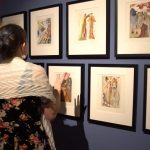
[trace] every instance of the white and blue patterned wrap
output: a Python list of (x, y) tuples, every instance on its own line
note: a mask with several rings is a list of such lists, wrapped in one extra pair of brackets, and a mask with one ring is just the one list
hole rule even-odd
[[(55, 103), (57, 101), (56, 100), (53, 94), (53, 89), (51, 85), (50, 85), (45, 71), (43, 67), (39, 65), (34, 64), (29, 62), (25, 62), (25, 61), (18, 57), (15, 57), (11, 62), (7, 63), (1, 63), (0, 66), (0, 99), (6, 99), (13, 98), (17, 97), (17, 98), (21, 97), (30, 96), (35, 96), (44, 97), (48, 99), (49, 99)], [(7, 82), (6, 80), (7, 78)]]
[[(16, 57), (12, 60), (13, 61), (0, 63), (0, 99), (20, 98), (28, 96), (44, 97), (49, 100), (56, 104), (56, 99), (54, 95), (53, 94), (53, 88), (49, 83), (48, 78), (44, 69), (42, 66), (27, 62), (18, 57)], [(41, 119), (44, 128), (49, 138), (49, 143), (52, 150), (56, 150), (55, 143), (53, 138), (53, 134), (51, 126), (50, 121), (46, 120), (45, 116), (43, 114), (42, 121)]]

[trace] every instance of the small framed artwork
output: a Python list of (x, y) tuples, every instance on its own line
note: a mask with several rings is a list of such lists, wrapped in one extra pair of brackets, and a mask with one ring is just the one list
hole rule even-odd
[(144, 110), (143, 115), (143, 119), (144, 117), (143, 122), (143, 128), (145, 133), (149, 133), (150, 135), (150, 106), (149, 108), (150, 104), (150, 92), (149, 94), (150, 88), (150, 65), (145, 65), (144, 68), (144, 79), (145, 77), (144, 84), (144, 105), (143, 105), (144, 107), (143, 112)]
[(1, 17), (1, 22), (0, 26), (3, 26), (9, 24), (16, 24), (20, 26), (24, 29), (27, 30), (27, 24), (26, 26), (27, 20), (26, 22), (27, 16), (27, 12), (25, 11), (21, 11), (23, 12), (18, 12), (10, 14), (9, 14), (2, 16)]
[(116, 38), (116, 58), (149, 58), (150, 56), (150, 12), (150, 0), (117, 0), (116, 17), (116, 29), (117, 33)]
[(42, 66), (44, 69), (44, 63), (40, 62), (36, 63), (37, 62), (33, 62), (34, 64)]
[(55, 4), (57, 5), (52, 5), (50, 6), (33, 9), (29, 10), (29, 22), (30, 20), (29, 27), (29, 39), (30, 37), (29, 44), (29, 54), (31, 58), (36, 58), (45, 57), (57, 58), (61, 58), (62, 44), (62, 27), (61, 29), (62, 21), (62, 4)]
[(80, 120), (82, 115), (83, 97), (83, 78), (84, 68), (83, 64), (47, 64), (47, 69), (48, 73), (49, 81), (53, 87), (57, 79), (63, 77), (63, 80), (61, 86), (61, 96), (60, 100), (61, 102), (61, 107), (59, 113), (59, 114), (64, 115), (71, 118), (75, 119), (80, 118)]
[(70, 58), (108, 58), (109, 56), (109, 0), (103, 0), (99, 1), (91, 0), (78, 2), (77, 1), (73, 2), (68, 2), (67, 5), (67, 30), (67, 44), (66, 42), (67, 48), (67, 57)]
[(104, 65), (96, 64), (89, 64), (89, 101), (88, 118), (89, 122), (93, 123), (97, 123), (102, 125), (128, 130), (135, 131), (136, 111), (136, 97), (137, 71), (137, 67), (136, 65), (114, 64), (108, 64)]

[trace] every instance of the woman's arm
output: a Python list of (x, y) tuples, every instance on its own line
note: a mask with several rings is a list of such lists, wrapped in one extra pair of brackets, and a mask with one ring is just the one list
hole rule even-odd
[(50, 101), (52, 100), (46, 99), (45, 98), (42, 100), (43, 114), (45, 115), (46, 119), (50, 120), (51, 122), (54, 119), (59, 111), (61, 103), (60, 100), (61, 89), (61, 85), (64, 79), (65, 80), (69, 78), (67, 77), (71, 76), (67, 73), (65, 73), (61, 75), (57, 75), (56, 80), (54, 84), (53, 91), (53, 95), (55, 96), (56, 100), (56, 102)]

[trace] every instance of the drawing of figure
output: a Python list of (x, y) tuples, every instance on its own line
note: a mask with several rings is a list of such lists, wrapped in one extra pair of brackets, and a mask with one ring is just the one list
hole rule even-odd
[(79, 40), (86, 40), (87, 36), (87, 18), (90, 16), (85, 14), (87, 13), (85, 13), (82, 20), (81, 31), (80, 35)]
[[(93, 13), (89, 13), (89, 14), (84, 13), (82, 20), (81, 27), (81, 29), (79, 39), (80, 40), (95, 39), (94, 32), (94, 24), (96, 21), (95, 17), (94, 17)], [(88, 34), (90, 35), (87, 35)]]
[(45, 19), (47, 20), (38, 21), (38, 32), (37, 30), (38, 36), (38, 44), (46, 44), (51, 43), (51, 19), (49, 18)]
[(108, 76), (104, 76), (103, 78), (102, 89), (103, 96), (102, 98), (103, 100), (102, 105), (108, 107), (118, 108), (119, 106), (120, 97), (118, 83), (119, 85), (118, 81), (119, 83), (119, 77)]
[(141, 29), (141, 31), (139, 37), (148, 37), (148, 26), (147, 25), (143, 23), (140, 29)]
[(94, 32), (94, 24), (96, 21), (95, 17), (94, 16), (92, 12), (90, 15), (89, 13), (89, 20), (88, 18), (89, 26), (89, 39), (95, 39)]
[(134, 3), (130, 5), (130, 38), (139, 38), (150, 37), (150, 3), (148, 2), (144, 2), (146, 3), (140, 2), (142, 3)]
[(67, 73), (66, 72), (65, 77), (61, 85), (61, 101), (66, 102), (71, 102), (71, 92), (72, 84), (72, 80), (69, 73)]
[(116, 108), (119, 107), (120, 96), (118, 88), (118, 78), (113, 78), (112, 81), (111, 85), (112, 87), (112, 93), (111, 100), (112, 104), (111, 105)]
[(106, 76), (104, 80), (104, 84), (103, 82), (104, 86), (103, 84), (103, 89), (104, 103), (103, 104), (107, 106), (110, 106), (111, 92), (112, 91), (111, 88), (111, 81), (110, 77)]

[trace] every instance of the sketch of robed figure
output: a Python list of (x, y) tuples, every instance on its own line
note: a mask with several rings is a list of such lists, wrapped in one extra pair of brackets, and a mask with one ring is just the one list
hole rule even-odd
[(79, 36), (79, 40), (80, 40), (95, 39), (94, 30), (94, 24), (96, 21), (95, 17), (94, 17), (93, 13), (89, 13), (89, 14), (84, 13), (83, 17), (82, 15), (81, 24), (81, 30)]
[(135, 2), (130, 5), (130, 38), (141, 38), (150, 37), (150, 2), (146, 2), (136, 3)]
[(38, 29), (37, 34), (38, 40), (38, 44), (50, 44), (51, 42), (51, 18), (46, 18), (48, 19), (38, 20), (37, 24), (38, 22)]
[(89, 39), (95, 39), (94, 30), (94, 24), (96, 21), (95, 17), (94, 16), (92, 12), (89, 16), (88, 20), (89, 24)]
[(106, 107), (119, 108), (120, 96), (120, 85), (119, 87), (120, 81), (120, 77), (110, 76), (103, 76), (102, 79), (102, 95), (103, 93), (102, 98), (102, 105)]
[(62, 80), (61, 89), (61, 101), (66, 102), (71, 102), (71, 98), (72, 86), (72, 78), (71, 78), (69, 73), (66, 73), (63, 82)]

